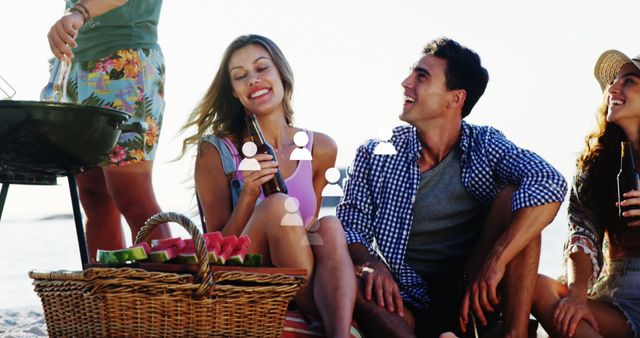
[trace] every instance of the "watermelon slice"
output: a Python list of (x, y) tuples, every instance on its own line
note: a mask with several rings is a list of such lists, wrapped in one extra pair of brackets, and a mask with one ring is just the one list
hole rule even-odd
[(198, 261), (195, 251), (195, 247), (194, 243), (192, 239), (184, 239), (183, 241), (184, 245), (179, 251), (176, 258), (177, 262), (184, 264), (196, 264)]
[[(105, 264), (123, 264), (127, 262), (142, 260), (147, 259), (148, 256), (144, 245), (137, 245), (126, 249), (114, 250), (106, 250), (98, 249), (97, 254), (97, 262)], [(148, 245), (145, 247), (148, 248)]]
[(172, 248), (168, 248), (170, 249), (155, 250), (151, 252), (149, 256), (149, 260), (152, 262), (160, 263), (165, 262), (174, 258), (178, 255), (176, 250)]
[(152, 241), (153, 248), (152, 246), (151, 251), (149, 257), (150, 261), (157, 262), (165, 262), (172, 259), (176, 258), (178, 254), (185, 245), (185, 243), (180, 237), (167, 239), (155, 240)]
[(148, 243), (146, 242), (142, 242), (142, 243), (131, 246), (130, 248), (141, 247), (142, 247), (147, 255), (149, 255), (151, 251), (151, 249)]
[(238, 243), (238, 237), (235, 235), (231, 235), (224, 238), (221, 244), (220, 253), (219, 251), (217, 263), (221, 265), (224, 265), (231, 255)]
[(247, 251), (250, 245), (251, 241), (248, 235), (243, 235), (238, 238), (237, 244), (231, 253), (226, 263), (226, 264), (231, 265), (243, 265)]
[(184, 246), (184, 242), (182, 238), (178, 237), (174, 238), (164, 239), (158, 239), (152, 240), (152, 248), (160, 250), (174, 247), (178, 247), (180, 249)]
[(189, 254), (179, 253), (176, 258), (176, 262), (182, 264), (196, 264), (199, 262), (195, 253)]
[(220, 231), (215, 232), (207, 233), (203, 235), (204, 238), (207, 245), (207, 249), (209, 257), (210, 264), (217, 264), (222, 242), (224, 237)]

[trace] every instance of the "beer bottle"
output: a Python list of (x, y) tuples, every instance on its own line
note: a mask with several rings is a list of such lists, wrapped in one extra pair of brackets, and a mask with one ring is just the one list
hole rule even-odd
[[(624, 200), (623, 194), (632, 190), (638, 190), (638, 174), (635, 169), (632, 147), (630, 142), (621, 142), (620, 169), (617, 176), (618, 202), (620, 202)], [(622, 216), (622, 212), (638, 208), (635, 206), (619, 206), (619, 218), (625, 223), (638, 219), (638, 217), (631, 218)]]
[[(245, 117), (248, 130), (248, 134), (257, 147), (257, 153), (270, 154), (276, 160), (275, 152), (272, 146), (268, 144), (263, 134), (254, 113)], [(279, 169), (275, 173), (272, 179), (262, 184), (262, 190), (265, 197), (271, 194), (280, 192), (286, 194), (287, 192), (287, 188)]]
[[(461, 338), (479, 338), (479, 331), (474, 313), (470, 307), (468, 317), (468, 322), (466, 326), (465, 331), (461, 333)], [(464, 294), (469, 284), (469, 276), (464, 272), (458, 282), (458, 292), (461, 299)]]

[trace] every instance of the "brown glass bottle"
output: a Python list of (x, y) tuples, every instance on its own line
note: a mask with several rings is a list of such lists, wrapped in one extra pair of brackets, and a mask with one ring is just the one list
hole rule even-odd
[[(471, 308), (469, 308), (468, 317), (468, 321), (464, 332), (461, 333), (461, 338), (479, 338), (479, 330), (475, 316)], [(464, 295), (469, 284), (468, 274), (464, 273), (461, 277), (458, 283), (458, 291), (461, 297)]]
[[(268, 144), (260, 127), (255, 115), (252, 114), (245, 117), (245, 120), (247, 124), (248, 134), (251, 139), (257, 146), (257, 153), (270, 154), (275, 162), (276, 158), (275, 152), (272, 146)], [(262, 190), (265, 197), (271, 194), (280, 192), (286, 194), (288, 189), (278, 168), (272, 179), (262, 184)]]
[[(638, 190), (638, 174), (635, 169), (635, 166), (632, 147), (630, 142), (621, 142), (620, 168), (617, 177), (618, 202), (624, 200), (623, 194), (632, 190)], [(631, 218), (622, 216), (622, 212), (638, 208), (635, 206), (619, 206), (619, 218), (625, 223), (638, 219), (638, 217)]]

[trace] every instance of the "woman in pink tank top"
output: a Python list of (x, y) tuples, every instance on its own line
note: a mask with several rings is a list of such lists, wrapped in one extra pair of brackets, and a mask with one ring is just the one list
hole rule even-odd
[[(306, 147), (312, 154), (313, 161), (290, 161), (290, 155), (297, 147), (293, 140), (296, 133), (304, 130), (293, 126), (293, 113), (290, 102), (293, 88), (293, 76), (287, 61), (277, 45), (267, 38), (256, 35), (239, 36), (228, 46), (213, 82), (183, 130), (196, 125), (198, 132), (184, 141), (183, 152), (190, 146), (198, 145), (195, 172), (195, 186), (202, 205), (208, 231), (221, 231), (225, 234), (248, 234), (252, 240), (249, 252), (262, 254), (264, 263), (280, 267), (306, 268), (310, 281), (299, 291), (295, 301), (304, 312), (321, 316), (327, 337), (349, 337), (356, 292), (354, 269), (347, 248), (345, 235), (339, 221), (333, 215), (317, 219), (322, 200), (321, 193), (327, 182), (324, 176), (326, 170), (334, 166), (337, 153), (336, 143), (326, 134), (307, 132), (309, 141)], [(242, 144), (247, 140), (245, 114), (255, 114), (267, 141), (275, 149), (276, 158), (259, 153), (253, 158), (261, 164), (259, 170), (238, 172), (237, 176), (243, 183), (236, 205), (232, 206), (229, 178), (225, 175), (219, 151), (210, 142), (201, 142), (205, 135), (212, 134), (224, 140), (236, 159), (236, 166), (240, 165)], [(264, 198), (261, 193), (261, 184), (272, 178), (276, 170), (280, 170), (289, 191), (288, 195), (277, 193)], [(289, 197), (297, 198), (299, 211), (291, 212)], [(295, 219), (303, 219), (305, 224), (296, 226), (284, 220), (291, 216)], [(310, 241), (311, 235), (321, 239), (321, 243)]]

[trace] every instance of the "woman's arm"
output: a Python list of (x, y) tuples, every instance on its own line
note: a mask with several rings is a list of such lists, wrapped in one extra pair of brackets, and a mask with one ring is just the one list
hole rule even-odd
[(333, 139), (327, 135), (322, 133), (314, 132), (313, 149), (312, 157), (313, 157), (312, 167), (313, 171), (313, 185), (317, 203), (315, 217), (317, 220), (322, 203), (322, 191), (327, 184), (327, 181), (325, 175), (326, 170), (335, 166), (337, 154), (337, 145)]
[(196, 161), (195, 172), (195, 187), (201, 202), (207, 226), (207, 231), (222, 231), (224, 235), (235, 234), (241, 234), (254, 209), (256, 201), (260, 194), (260, 186), (273, 177), (277, 167), (271, 156), (266, 154), (257, 154), (254, 158), (259, 161), (262, 169), (258, 171), (244, 172), (244, 183), (236, 205), (232, 211), (231, 194), (228, 177), (224, 174), (224, 170), (218, 150), (212, 145), (207, 142), (203, 142), (200, 147)]
[(567, 282), (568, 292), (567, 296), (560, 301), (554, 313), (554, 325), (558, 331), (563, 333), (564, 336), (573, 336), (580, 321), (584, 319), (597, 330), (599, 330), (596, 320), (588, 305), (588, 291), (589, 279), (591, 278), (593, 267), (590, 256), (585, 253), (576, 247), (577, 249), (570, 253), (567, 263)]
[[(228, 178), (224, 173), (224, 171), (218, 150), (212, 145), (206, 142), (202, 142), (196, 159), (194, 181), (195, 179), (195, 187), (201, 203), (208, 232), (218, 231), (222, 231), (225, 226), (228, 222), (232, 212), (231, 199), (231, 195)], [(229, 230), (238, 230), (237, 233), (241, 232), (240, 220), (236, 218), (236, 222), (230, 222)], [(252, 209), (248, 214), (252, 213)]]

